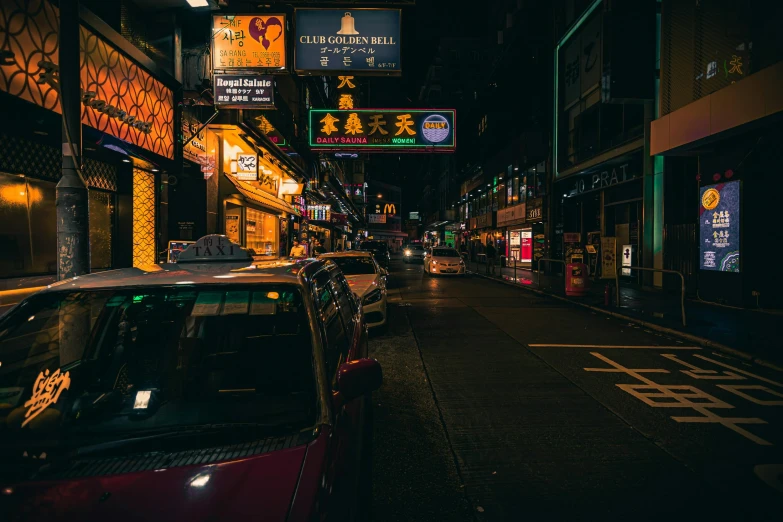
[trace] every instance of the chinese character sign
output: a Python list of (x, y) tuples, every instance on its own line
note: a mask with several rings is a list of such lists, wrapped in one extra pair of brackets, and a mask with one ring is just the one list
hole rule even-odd
[(401, 48), (400, 43), (401, 11), (394, 9), (353, 9), (349, 11), (342, 9), (296, 9), (295, 67), (296, 71), (348, 71), (361, 73), (390, 74), (401, 74)]
[(411, 110), (365, 109), (353, 110), (312, 109), (310, 113), (310, 147), (330, 150), (368, 150), (383, 151), (406, 149), (451, 152), (456, 148), (455, 129), (454, 125), (456, 117), (454, 110)]
[(263, 15), (241, 15), (213, 16), (212, 31), (212, 52), (213, 68), (220, 70), (247, 68), (282, 69), (286, 67), (285, 50), (285, 14), (265, 14)]
[(700, 187), (700, 269), (727, 272), (740, 272), (740, 181), (734, 181), (725, 183)]

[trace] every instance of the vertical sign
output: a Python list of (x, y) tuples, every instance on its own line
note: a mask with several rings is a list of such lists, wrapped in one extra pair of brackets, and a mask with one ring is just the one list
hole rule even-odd
[(740, 181), (734, 181), (725, 183), (700, 187), (700, 269), (705, 270), (728, 272), (740, 272)]
[(616, 275), (616, 237), (601, 237), (602, 279), (614, 279)]
[(522, 230), (520, 233), (520, 258), (522, 263), (531, 263), (532, 261), (533, 248), (532, 239), (532, 230)]
[(633, 245), (627, 244), (623, 245), (621, 253), (621, 267), (622, 265), (621, 274), (624, 276), (630, 276), (632, 272), (630, 268), (624, 268), (627, 267), (631, 267), (633, 259)]

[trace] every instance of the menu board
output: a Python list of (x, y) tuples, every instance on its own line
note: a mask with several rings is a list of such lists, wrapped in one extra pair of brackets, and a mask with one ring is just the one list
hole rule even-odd
[(740, 273), (740, 181), (730, 182), (704, 186), (700, 188), (700, 269), (705, 270)]

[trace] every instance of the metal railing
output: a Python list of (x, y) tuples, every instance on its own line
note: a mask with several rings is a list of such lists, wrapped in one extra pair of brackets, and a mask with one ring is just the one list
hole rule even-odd
[(681, 272), (673, 270), (649, 268), (643, 267), (625, 266), (618, 268), (615, 274), (616, 296), (616, 305), (620, 307), (620, 294), (619, 275), (620, 271), (624, 269), (654, 272), (677, 274), (681, 280), (681, 306), (682, 322), (683, 326), (687, 326), (685, 308), (685, 280), (684, 276)]
[(557, 259), (541, 258), (538, 261), (537, 285), (537, 288), (540, 289), (540, 284), (542, 272), (541, 267), (541, 262), (546, 261), (552, 263), (561, 263), (564, 267), (564, 278), (565, 276), (565, 268), (566, 264), (565, 261)]

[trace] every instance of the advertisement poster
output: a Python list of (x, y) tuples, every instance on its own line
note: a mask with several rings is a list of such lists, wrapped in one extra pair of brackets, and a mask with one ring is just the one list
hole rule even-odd
[(532, 230), (522, 230), (520, 233), (520, 261), (523, 263), (531, 263), (533, 254), (533, 245)]
[(616, 267), (616, 237), (601, 237), (601, 256), (602, 278), (605, 279), (614, 279), (616, 276), (617, 265)]
[(700, 187), (700, 269), (705, 270), (728, 272), (740, 272), (740, 181), (724, 183)]
[(621, 255), (622, 256), (621, 265), (622, 266), (621, 273), (624, 276), (630, 276), (632, 271), (628, 268), (624, 268), (632, 266), (633, 258), (633, 245), (627, 244), (622, 246)]
[(345, 110), (313, 109), (309, 112), (310, 126), (309, 144), (313, 148), (328, 150), (347, 150), (389, 152), (399, 152), (405, 150), (422, 150), (452, 152), (456, 146), (455, 131), (454, 125), (456, 116), (454, 110), (425, 110), (413, 109), (399, 110), (377, 109)]
[(316, 72), (321, 75), (336, 71), (349, 71), (353, 73), (401, 75), (401, 11), (396, 9), (298, 9), (295, 12), (296, 29), (295, 46), (295, 67), (297, 71)]
[(266, 14), (262, 15), (237, 15), (213, 16), (212, 31), (212, 40), (213, 44), (212, 55), (213, 69), (222, 70), (263, 68), (263, 69), (284, 69), (286, 65), (285, 43), (286, 39), (285, 32), (286, 20), (284, 14)]

